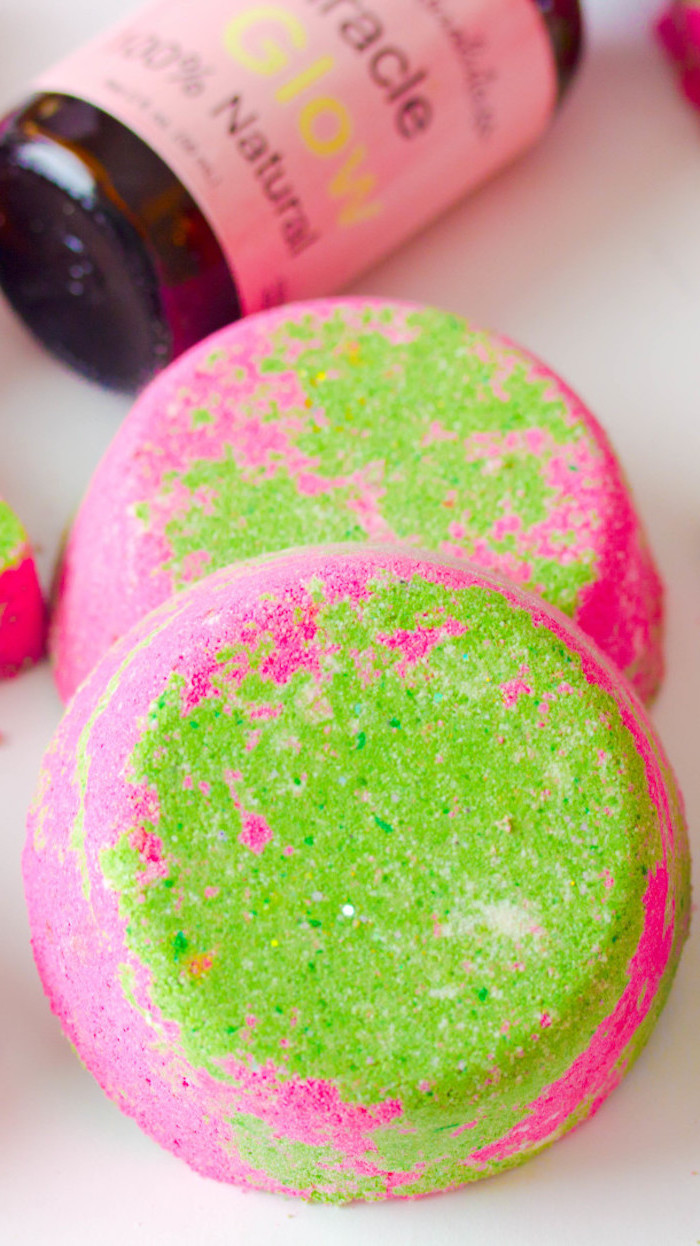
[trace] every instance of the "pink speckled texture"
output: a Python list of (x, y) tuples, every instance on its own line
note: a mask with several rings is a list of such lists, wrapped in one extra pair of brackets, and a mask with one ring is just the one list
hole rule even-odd
[[(297, 490), (300, 508), (332, 491), (352, 486), (354, 494), (347, 507), (367, 539), (387, 542), (399, 539), (377, 509), (382, 492), (371, 464), (354, 479), (324, 477), (313, 458), (303, 456), (292, 442), (305, 406), (290, 347), (291, 370), (264, 378), (267, 409), (274, 403), (280, 415), (271, 421), (261, 400), (259, 364), (278, 326), (311, 312), (322, 321), (340, 307), (349, 318), (388, 307), (400, 318), (420, 309), (408, 304), (346, 299), (294, 305), (242, 320), (196, 347), (158, 378), (139, 399), (98, 468), (76, 520), (66, 548), (51, 635), (51, 647), (58, 690), (66, 700), (109, 645), (177, 588), (166, 526), (192, 502), (181, 481), (191, 464), (218, 460), (227, 447), (244, 474), (288, 475)], [(474, 432), (464, 438), (464, 464), (480, 463), (482, 474), (498, 472), (511, 455), (547, 455), (546, 484), (554, 500), (546, 518), (524, 531), (519, 517), (509, 509), (507, 472), (500, 516), (487, 536), (476, 535), (463, 515), (471, 500), (457, 489), (441, 505), (455, 507), (448, 537), (435, 552), (465, 558), (547, 596), (531, 570), (536, 556), (558, 560), (562, 569), (594, 556), (593, 579), (581, 589), (573, 618), (626, 674), (645, 701), (655, 693), (662, 675), (662, 586), (620, 467), (602, 429), (574, 393), (542, 363), (504, 338), (483, 334), (484, 360), (500, 359), (503, 385), (516, 362), (528, 366), (532, 382), (546, 382), (554, 399), (563, 402), (578, 440), (558, 453), (547, 430), (531, 428), (503, 436)], [(211, 570), (211, 551), (194, 548), (182, 567), (182, 580), (191, 582)], [(243, 556), (329, 539), (320, 531), (309, 540), (286, 540), (282, 511), (279, 537), (262, 549), (243, 549)], [(427, 544), (419, 528), (411, 528), (411, 495), (405, 497), (408, 531), (400, 536), (419, 549)], [(429, 455), (431, 443), (455, 438), (436, 420), (421, 445)], [(194, 424), (190, 418), (200, 405), (213, 413), (213, 422)], [(196, 497), (203, 514), (212, 508), (211, 494), (204, 487)], [(409, 332), (398, 323), (385, 332), (401, 342)], [(145, 524), (137, 511), (146, 501), (151, 513)], [(220, 366), (210, 362), (218, 351), (224, 359)], [(313, 417), (324, 427), (322, 408)]]
[[(279, 556), (221, 571), (163, 605), (110, 650), (77, 693), (46, 756), (39, 789), (30, 818), (24, 870), (36, 961), (52, 1006), (84, 1061), (107, 1093), (151, 1135), (206, 1176), (309, 1197), (314, 1191), (282, 1185), (263, 1171), (250, 1169), (237, 1154), (227, 1120), (237, 1112), (248, 1112), (288, 1138), (314, 1146), (334, 1145), (358, 1175), (382, 1178), (384, 1197), (397, 1197), (420, 1171), (391, 1173), (369, 1161), (373, 1131), (401, 1114), (396, 1100), (362, 1104), (343, 1102), (333, 1084), (317, 1079), (281, 1081), (273, 1069), (232, 1060), (227, 1068), (236, 1084), (226, 1084), (188, 1063), (179, 1045), (177, 1026), (158, 1014), (149, 995), (149, 975), (138, 967), (131, 1000), (121, 985), (120, 968), (129, 958), (115, 893), (100, 881), (99, 851), (134, 821), (134, 800), (150, 798), (131, 789), (124, 768), (141, 734), (147, 710), (173, 670), (183, 674), (193, 705), (210, 692), (210, 644), (233, 643), (264, 594), (294, 594), (296, 584), (315, 576), (353, 598), (380, 569), (399, 577), (415, 575), (452, 588), (483, 584), (530, 611), (537, 627), (550, 629), (582, 662), (587, 681), (614, 695), (644, 764), (651, 798), (659, 817), (664, 855), (647, 880), (644, 929), (615, 1009), (598, 1028), (588, 1046), (496, 1143), (471, 1152), (466, 1142), (464, 1165), (477, 1171), (537, 1150), (596, 1109), (626, 1071), (626, 1052), (650, 1014), (660, 984), (673, 967), (686, 933), (685, 897), (678, 881), (687, 853), (682, 813), (668, 763), (643, 711), (625, 682), (570, 622), (519, 591), (470, 567), (405, 552), (347, 547)], [(255, 854), (262, 852), (272, 833), (261, 818), (249, 817), (240, 840)], [(506, 708), (531, 694), (528, 668), (500, 688)], [(99, 719), (108, 688), (116, 683), (125, 712)], [(154, 836), (141, 844), (142, 860), (157, 876), (160, 846)], [(74, 762), (90, 730), (90, 764), (81, 779)], [(414, 638), (398, 633), (391, 639), (408, 660), (416, 659)], [(85, 837), (83, 860), (71, 837), (81, 803)], [(291, 656), (274, 659), (299, 663), (293, 637), (279, 633)], [(234, 795), (238, 774), (226, 776)], [(544, 1013), (540, 1023), (545, 1030), (551, 1019)], [(467, 1139), (471, 1123), (461, 1125)]]

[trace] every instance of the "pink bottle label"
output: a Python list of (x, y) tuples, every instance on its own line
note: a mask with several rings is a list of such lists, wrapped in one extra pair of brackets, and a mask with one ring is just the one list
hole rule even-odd
[(538, 138), (555, 109), (556, 73), (549, 37), (532, 0), (183, 0), (158, 0), (45, 73), (36, 84), (40, 90), (76, 95), (109, 112), (145, 140), (180, 178), (206, 216), (228, 257), (245, 312), (337, 289)]

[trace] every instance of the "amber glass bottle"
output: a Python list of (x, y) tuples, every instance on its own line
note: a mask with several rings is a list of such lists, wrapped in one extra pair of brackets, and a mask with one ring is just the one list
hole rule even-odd
[[(113, 389), (133, 392), (181, 352), (217, 328), (241, 316), (241, 306), (234, 279), (215, 234), (187, 189), (152, 148), (102, 109), (68, 95), (43, 93), (35, 95), (0, 125), (0, 284), (13, 307), (46, 348), (79, 372)], [(558, 72), (560, 99), (574, 76), (582, 51), (582, 26), (578, 0), (533, 0), (549, 33)]]

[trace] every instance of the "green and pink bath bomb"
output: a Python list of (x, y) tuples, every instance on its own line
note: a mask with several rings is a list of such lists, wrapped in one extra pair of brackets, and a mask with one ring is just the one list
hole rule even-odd
[[(164, 603), (109, 651), (78, 690), (47, 753), (30, 821), (24, 868), (35, 956), (48, 998), (85, 1064), (116, 1103), (165, 1147), (211, 1178), (323, 1201), (412, 1197), (452, 1188), (523, 1162), (595, 1112), (638, 1054), (665, 1002), (688, 926), (688, 851), (680, 798), (660, 744), (627, 682), (572, 623), (534, 597), (459, 560), (444, 565), (425, 554), (349, 546), (282, 555), (219, 571)], [(283, 490), (296, 488), (287, 450), (268, 475)]]
[(0, 498), (0, 678), (11, 677), (42, 656), (44, 645), (45, 618), (43, 601), (33, 556), (24, 527), (8, 504)]
[(600, 427), (576, 396), (551, 370), (512, 343), (469, 326), (462, 318), (428, 308), (371, 299), (337, 299), (293, 305), (240, 321), (200, 344), (162, 374), (140, 397), (95, 474), (67, 545), (52, 634), (56, 678), (61, 693), (68, 698), (107, 648), (149, 610), (209, 572), (241, 559), (291, 547), (343, 541), (399, 541), (446, 556), (469, 559), (530, 589), (574, 619), (628, 676), (644, 699), (653, 693), (661, 676), (661, 585), (616, 457)]

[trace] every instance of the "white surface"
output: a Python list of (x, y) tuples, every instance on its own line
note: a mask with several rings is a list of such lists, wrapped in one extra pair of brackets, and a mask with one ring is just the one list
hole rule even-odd
[[(538, 150), (356, 285), (357, 291), (408, 297), (447, 307), (511, 335), (546, 358), (582, 394), (607, 428), (625, 465), (668, 587), (668, 678), (653, 714), (686, 794), (691, 836), (700, 861), (700, 729), (700, 289), (700, 123), (684, 109), (648, 35), (654, 0), (589, 0), (590, 48), (586, 69), (558, 124)], [(694, 930), (669, 1004), (646, 1053), (596, 1118), (527, 1167), (456, 1194), (413, 1203), (329, 1209), (213, 1185), (158, 1149), (110, 1104), (77, 1062), (46, 1006), (31, 960), (19, 869), (24, 817), (42, 752), (58, 720), (60, 708), (46, 667), (0, 688), (0, 1226), (1, 1243), (108, 1246), (112, 1243), (254, 1246), (344, 1246), (364, 1235), (384, 1246), (549, 1246), (695, 1246), (700, 1236), (700, 922)], [(61, 533), (127, 404), (72, 377), (36, 349), (4, 307), (0, 307), (0, 490), (21, 511), (39, 549), (47, 583)], [(0, 0), (0, 106), (14, 100), (31, 74), (132, 6), (112, 0)]]

